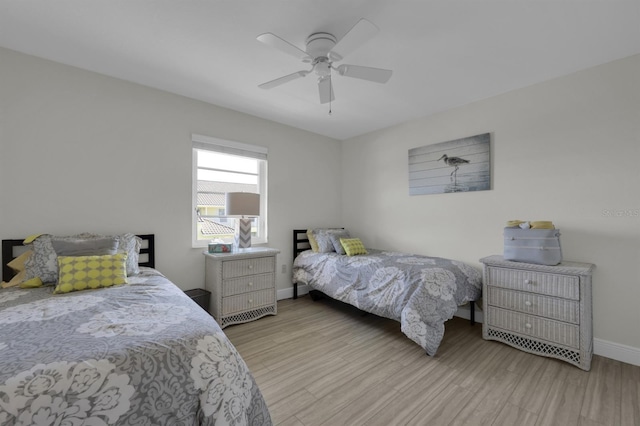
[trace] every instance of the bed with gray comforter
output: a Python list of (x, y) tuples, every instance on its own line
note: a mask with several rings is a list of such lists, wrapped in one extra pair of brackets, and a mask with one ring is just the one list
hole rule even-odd
[(11, 288), (0, 290), (0, 425), (85, 425), (271, 425), (271, 420), (264, 399), (244, 361), (212, 317), (157, 271), (150, 268), (142, 268), (141, 274), (129, 278), (129, 284), (108, 288), (53, 295), (51, 286), (32, 289)]
[(442, 258), (368, 249), (369, 255), (348, 256), (335, 253), (316, 253), (310, 250), (301, 252), (295, 259), (293, 267), (293, 282), (306, 285), (331, 297), (373, 314), (399, 321), (404, 334), (423, 348), (432, 356), (436, 353), (444, 334), (444, 322), (454, 316), (459, 306), (480, 299), (483, 278), (479, 271), (462, 262)]

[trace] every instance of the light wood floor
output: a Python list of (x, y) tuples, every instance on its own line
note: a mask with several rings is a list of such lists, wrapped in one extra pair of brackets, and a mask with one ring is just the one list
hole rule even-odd
[(295, 300), (283, 300), (278, 302), (278, 315), (266, 317), (253, 322), (225, 328), (225, 332), (246, 361), (265, 397), (275, 424), (280, 425), (502, 425), (633, 425), (640, 426), (640, 367), (597, 356), (593, 358), (591, 372), (585, 372), (564, 362), (525, 353), (498, 342), (484, 341), (481, 336), (481, 323), (472, 327), (467, 320), (455, 318), (446, 323), (445, 337), (435, 357), (428, 357), (419, 346), (403, 335), (397, 322), (362, 313), (354, 308), (326, 299), (314, 303), (307, 295)]

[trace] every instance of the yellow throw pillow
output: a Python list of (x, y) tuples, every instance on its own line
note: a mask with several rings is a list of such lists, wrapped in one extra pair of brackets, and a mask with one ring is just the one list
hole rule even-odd
[(307, 230), (307, 235), (312, 251), (317, 253), (319, 250), (318, 244), (315, 237), (314, 232), (311, 228)]
[(127, 283), (126, 266), (127, 253), (119, 253), (114, 255), (84, 256), (58, 256), (58, 262), (59, 272), (58, 283), (54, 290), (55, 294), (72, 292), (87, 289), (94, 289)]
[(6, 288), (16, 286), (23, 282), (25, 278), (26, 273), (24, 270), (19, 272), (8, 282), (4, 282), (4, 280), (0, 285), (1, 288)]
[(368, 253), (363, 244), (359, 238), (340, 238), (340, 242), (348, 256), (351, 256), (364, 254), (368, 254)]
[(24, 289), (27, 288), (35, 288), (42, 287), (43, 283), (40, 278), (36, 277), (31, 279), (24, 281), (19, 284), (19, 287)]
[(15, 258), (7, 264), (12, 270), (16, 272), (20, 272), (25, 270), (25, 263), (27, 259), (31, 256), (32, 252), (32, 250), (28, 250), (23, 253)]

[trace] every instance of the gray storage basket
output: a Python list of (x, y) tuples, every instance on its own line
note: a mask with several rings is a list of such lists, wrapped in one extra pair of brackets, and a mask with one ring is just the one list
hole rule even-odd
[(522, 262), (553, 266), (562, 262), (562, 253), (560, 243), (560, 231), (557, 229), (524, 229), (512, 227), (504, 229), (504, 259), (512, 261)]

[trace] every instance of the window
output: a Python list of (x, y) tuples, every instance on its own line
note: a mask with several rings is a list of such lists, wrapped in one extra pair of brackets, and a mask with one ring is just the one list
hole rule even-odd
[(225, 197), (227, 192), (251, 192), (260, 194), (260, 216), (253, 219), (252, 232), (252, 244), (267, 243), (267, 190), (267, 148), (198, 135), (192, 135), (193, 203), (193, 217), (192, 238), (194, 247), (202, 247), (212, 240), (218, 239), (228, 242), (233, 242), (235, 223), (235, 218), (225, 217)]

